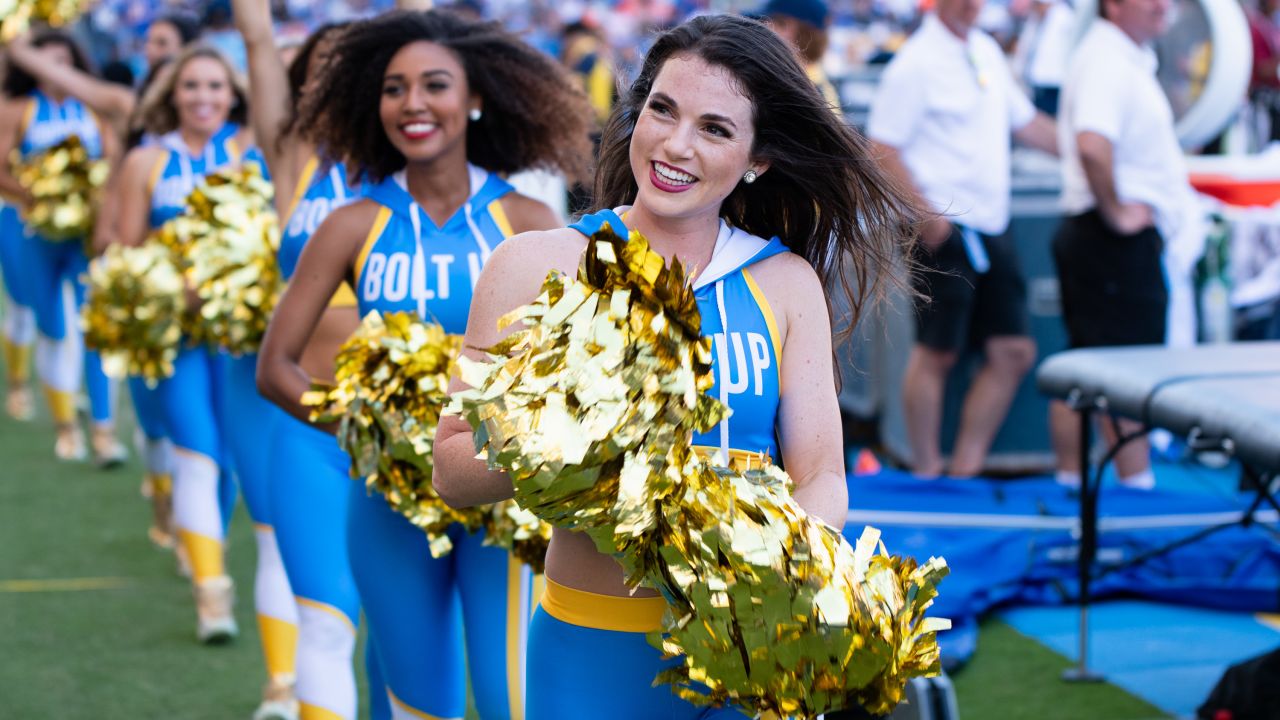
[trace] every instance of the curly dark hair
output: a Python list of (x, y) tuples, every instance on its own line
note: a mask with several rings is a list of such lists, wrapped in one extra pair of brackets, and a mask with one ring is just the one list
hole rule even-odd
[(828, 290), (843, 289), (851, 316), (833, 319), (840, 339), (848, 338), (862, 313), (865, 299), (879, 299), (890, 284), (904, 287), (901, 259), (907, 256), (923, 217), (911, 194), (878, 167), (867, 141), (834, 113), (799, 64), (791, 47), (759, 21), (732, 15), (699, 16), (661, 35), (650, 49), (632, 86), (622, 94), (603, 132), (593, 198), (595, 207), (609, 208), (632, 203), (639, 189), (629, 159), (631, 137), (663, 63), (676, 55), (693, 56), (727, 70), (753, 108), (755, 135), (752, 159), (770, 166), (752, 185), (740, 182), (723, 203), (720, 213), (731, 225), (761, 237), (779, 236), (792, 251), (808, 260)]
[[(67, 48), (72, 58), (72, 65), (83, 73), (94, 73), (87, 56), (75, 40), (68, 33), (58, 30), (46, 29), (39, 32), (32, 40), (32, 45), (39, 48), (55, 45), (61, 45)], [(38, 84), (35, 78), (12, 62), (5, 63), (6, 70), (3, 85), (3, 93), (10, 98), (16, 99), (30, 95), (37, 89)]]
[(495, 173), (511, 173), (532, 168), (558, 169), (571, 179), (583, 178), (592, 147), (589, 134), (593, 114), (586, 97), (557, 62), (502, 29), (497, 23), (466, 21), (448, 12), (433, 11), (396, 11), (350, 25), (339, 38), (315, 92), (303, 97), (297, 120), (315, 142), (334, 157), (345, 158), (357, 178), (380, 181), (405, 166), (405, 159), (385, 135), (378, 112), (385, 71), (394, 55), (406, 45), (420, 40), (435, 43), (456, 54), (465, 71), (469, 88), (483, 99), (482, 119), (468, 124), (466, 147), (468, 161)]
[(311, 69), (311, 63), (318, 47), (327, 39), (336, 38), (336, 33), (346, 28), (349, 23), (343, 22), (325, 23), (316, 28), (299, 48), (297, 54), (287, 69), (287, 77), (290, 91), (292, 112), (280, 129), (282, 140), (298, 128), (297, 117), (308, 75)]

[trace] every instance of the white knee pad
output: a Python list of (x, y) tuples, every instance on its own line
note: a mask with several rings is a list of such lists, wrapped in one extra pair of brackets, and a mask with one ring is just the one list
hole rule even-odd
[(255, 526), (255, 535), (258, 553), (255, 580), (255, 606), (258, 614), (296, 625), (298, 621), (297, 605), (294, 600), (282, 560), (278, 548), (274, 531), (269, 527)]
[(36, 342), (36, 367), (38, 376), (43, 384), (57, 391), (67, 393), (75, 393), (79, 391), (83, 374), (83, 352), (78, 334), (68, 331), (62, 340), (54, 340), (40, 335)]
[(142, 440), (143, 450), (147, 472), (153, 474), (170, 474), (173, 470), (173, 446), (168, 438), (150, 439), (144, 436)]
[(6, 293), (4, 311), (4, 325), (3, 330), (5, 338), (14, 345), (23, 346), (31, 344), (35, 340), (36, 332), (35, 314), (32, 308), (16, 304)]
[[(307, 601), (300, 601), (298, 606), (299, 632), (297, 651), (297, 676), (296, 693), (300, 702), (327, 710), (345, 718), (356, 718), (357, 702), (353, 660), (356, 639), (355, 628), (339, 610)], [(383, 688), (370, 688), (370, 692), (382, 692)]]
[(223, 541), (223, 527), (219, 497), (219, 469), (211, 459), (199, 454), (180, 450), (173, 453), (173, 507), (175, 522), (179, 529), (216, 540)]

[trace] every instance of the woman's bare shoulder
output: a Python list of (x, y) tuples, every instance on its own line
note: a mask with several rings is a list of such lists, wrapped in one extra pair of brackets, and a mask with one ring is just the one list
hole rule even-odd
[(520, 233), (498, 245), (488, 263), (497, 263), (496, 269), (506, 273), (516, 273), (523, 277), (545, 277), (548, 272), (555, 270), (571, 274), (575, 272), (582, 253), (586, 245), (586, 237), (574, 229), (561, 227), (549, 230), (539, 230)]

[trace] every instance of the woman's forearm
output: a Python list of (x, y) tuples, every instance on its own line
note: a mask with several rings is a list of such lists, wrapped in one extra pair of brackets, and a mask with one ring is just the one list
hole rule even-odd
[(495, 502), (511, 498), (514, 494), (511, 481), (505, 473), (491, 470), (483, 459), (477, 459), (473, 436), (469, 428), (464, 430), (459, 425), (466, 426), (458, 418), (443, 418), (439, 427), (433, 452), (434, 462), (433, 484), (437, 492), (451, 507), (460, 508)]
[(819, 518), (836, 529), (843, 529), (848, 513), (848, 492), (845, 478), (833, 472), (824, 472), (804, 482), (798, 479), (793, 495), (798, 504), (810, 515)]
[(310, 423), (311, 408), (302, 404), (301, 400), (304, 394), (311, 389), (311, 379), (297, 360), (275, 353), (264, 353), (259, 356), (256, 374), (258, 389), (262, 395), (297, 419)]

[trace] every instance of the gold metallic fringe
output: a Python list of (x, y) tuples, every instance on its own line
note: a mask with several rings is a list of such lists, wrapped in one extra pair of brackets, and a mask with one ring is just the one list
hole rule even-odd
[(455, 358), (461, 346), (461, 337), (447, 334), (438, 324), (426, 323), (415, 314), (403, 312), (380, 315), (375, 312), (365, 316), (358, 331), (340, 348), (336, 363), (336, 386), (314, 386), (302, 399), (303, 404), (313, 407), (312, 420), (319, 422), (339, 422), (338, 442), (352, 457), (351, 476), (366, 479), (367, 488), (383, 495), (390, 506), (428, 534), (432, 556), (441, 557), (453, 549), (447, 530), (456, 521), (472, 532), (483, 525), (485, 510), (478, 508), (456, 511), (445, 504), (431, 486), (434, 435)]
[(73, 21), (86, 10), (93, 0), (0, 0), (0, 42), (9, 42), (27, 31), (34, 25), (48, 25), (54, 27), (61, 27)]
[(23, 221), (47, 240), (61, 241), (79, 239), (88, 242), (93, 230), (100, 191), (107, 179), (109, 165), (105, 160), (92, 158), (78, 136), (73, 135), (24, 159), (15, 152), (12, 159), (15, 178), (32, 194), (33, 202), (23, 213)]
[(279, 227), (272, 203), (272, 189), (255, 164), (246, 164), (239, 168), (211, 173), (188, 195), (186, 212), (164, 224), (156, 234), (157, 241), (171, 250), (200, 301), (187, 329), (191, 339), (228, 349), (234, 356), (257, 351), (284, 285), (275, 255), (279, 245)]
[(709, 339), (702, 337), (696, 301), (677, 260), (668, 267), (638, 233), (625, 240), (606, 228), (590, 240), (575, 281), (553, 272), (535, 302), (505, 317), (502, 324), (523, 323), (522, 328), (488, 351), (488, 361), (459, 360), (461, 377), (472, 389), (455, 394), (448, 411), (462, 415), (474, 428), (477, 450), (512, 479), (518, 504), (554, 526), (585, 531), (600, 550), (620, 560), (630, 584), (657, 588), (668, 602), (663, 631), (650, 640), (680, 664), (658, 676), (678, 694), (698, 704), (733, 704), (750, 712), (809, 718), (857, 702), (873, 712), (886, 712), (900, 700), (907, 678), (939, 672), (936, 632), (949, 624), (924, 615), (947, 568), (937, 557), (918, 568), (913, 560), (887, 555), (870, 527), (854, 549), (837, 531), (808, 516), (791, 497), (791, 479), (766, 460), (756, 469), (728, 470), (691, 452), (692, 433), (711, 429), (728, 410), (704, 392), (714, 384)]
[(113, 245), (100, 257), (93, 260), (89, 266), (86, 301), (83, 308), (81, 321), (86, 345), (100, 352), (104, 371), (111, 377), (140, 376), (151, 386), (172, 375), (182, 336), (181, 319), (185, 309), (183, 279), (166, 249), (153, 242), (137, 247)]

